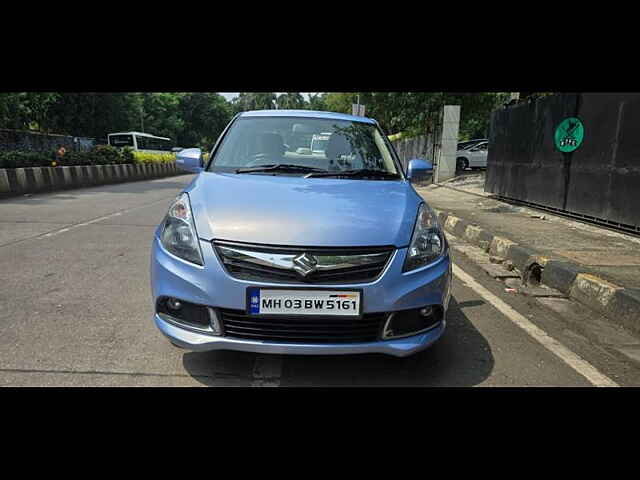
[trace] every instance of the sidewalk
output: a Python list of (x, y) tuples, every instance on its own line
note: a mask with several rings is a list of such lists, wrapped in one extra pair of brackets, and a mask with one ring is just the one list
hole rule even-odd
[(607, 318), (636, 332), (640, 332), (640, 238), (575, 221), (543, 211), (523, 207), (492, 199), (483, 191), (484, 173), (456, 178), (446, 183), (415, 188), (437, 212), (445, 231), (483, 248), (495, 256), (510, 262), (523, 274), (527, 272), (540, 276), (541, 282), (603, 313)]

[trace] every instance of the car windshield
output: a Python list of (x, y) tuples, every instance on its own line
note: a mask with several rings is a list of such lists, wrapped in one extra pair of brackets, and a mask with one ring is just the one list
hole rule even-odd
[(457, 146), (458, 151), (459, 150), (466, 150), (473, 147), (473, 146), (477, 145), (482, 142), (484, 141), (482, 140), (470, 140), (472, 141), (459, 142)]
[[(209, 171), (241, 172), (246, 169), (251, 169), (250, 173), (304, 175), (309, 171), (324, 172), (334, 172), (360, 170), (380, 171), (385, 174), (399, 174), (388, 145), (379, 129), (373, 124), (343, 120), (300, 117), (240, 117), (230, 128), (209, 167)], [(275, 167), (282, 167), (261, 172), (259, 167)]]

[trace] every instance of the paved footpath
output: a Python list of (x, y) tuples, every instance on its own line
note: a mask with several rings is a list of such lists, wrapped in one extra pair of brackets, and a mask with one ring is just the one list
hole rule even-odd
[(543, 211), (524, 207), (488, 198), (492, 195), (483, 191), (484, 174), (460, 177), (453, 181), (418, 189), (419, 193), (436, 208), (453, 212), (457, 215), (481, 225), (492, 233), (512, 240), (518, 243), (535, 249), (543, 254), (584, 266), (591, 272), (607, 280), (628, 288), (640, 288), (640, 237), (623, 233), (577, 221)]
[(0, 386), (340, 386), (361, 385), (384, 386), (545, 386), (640, 385), (640, 365), (611, 346), (640, 344), (635, 338), (612, 330), (597, 315), (589, 313), (589, 328), (577, 320), (586, 314), (572, 301), (551, 307), (533, 298), (505, 293), (503, 283), (488, 276), (475, 260), (462, 240), (454, 239), (455, 274), (448, 328), (444, 337), (432, 349), (404, 359), (375, 355), (322, 357), (263, 355), (235, 352), (191, 353), (175, 348), (166, 341), (153, 324), (149, 284), (149, 257), (152, 234), (171, 201), (193, 177), (184, 176), (0, 200)]
[(533, 271), (542, 283), (560, 291), (608, 317), (610, 321), (640, 335), (640, 237), (577, 221), (561, 216), (496, 200), (483, 191), (484, 175), (463, 176), (441, 184), (416, 189), (439, 214), (439, 218), (446, 231), (487, 249), (494, 255), (512, 263), (525, 276)]

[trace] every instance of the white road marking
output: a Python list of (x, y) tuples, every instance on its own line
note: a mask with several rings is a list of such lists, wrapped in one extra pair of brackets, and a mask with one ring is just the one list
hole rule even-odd
[(608, 377), (600, 372), (589, 363), (560, 343), (530, 321), (481, 285), (472, 277), (455, 264), (453, 266), (453, 274), (470, 288), (480, 295), (503, 314), (512, 322), (522, 329), (533, 338), (562, 360), (573, 369), (583, 376), (591, 383), (595, 386), (602, 387), (614, 387), (619, 385)]
[(271, 355), (257, 354), (255, 360), (253, 371), (253, 380), (251, 384), (252, 387), (277, 387), (280, 385), (280, 381), (282, 366), (282, 356), (278, 355)]
[[(113, 217), (122, 215), (123, 212), (118, 212), (111, 214), (86, 222), (75, 225), (77, 226), (84, 226), (99, 222)], [(127, 212), (141, 207), (134, 207), (126, 211), (125, 209), (125, 212)]]
[(85, 226), (106, 220), (107, 219), (122, 215), (138, 209), (147, 207), (159, 203), (163, 202), (167, 202), (169, 198), (163, 199), (147, 204), (129, 208), (97, 218), (85, 222), (72, 225), (68, 226), (64, 228), (41, 235), (34, 238), (37, 239), (48, 238), (71, 230), (80, 227)]

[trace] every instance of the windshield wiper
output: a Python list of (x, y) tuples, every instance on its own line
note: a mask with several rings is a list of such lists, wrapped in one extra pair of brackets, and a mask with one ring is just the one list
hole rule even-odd
[(253, 167), (249, 167), (236, 169), (235, 173), (248, 173), (252, 172), (275, 171), (310, 172), (319, 173), (327, 171), (321, 168), (300, 165), (290, 164), (270, 164), (268, 165), (261, 165)]
[(390, 178), (399, 178), (399, 174), (389, 172), (384, 170), (366, 169), (359, 169), (355, 170), (330, 171), (316, 172), (311, 172), (303, 178), (337, 176), (355, 177)]

